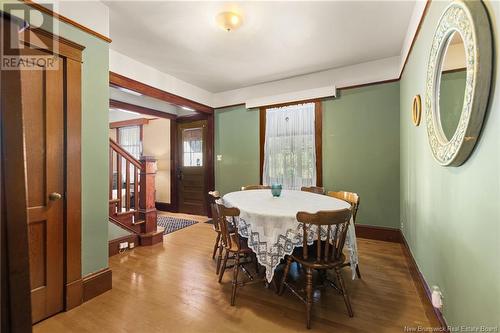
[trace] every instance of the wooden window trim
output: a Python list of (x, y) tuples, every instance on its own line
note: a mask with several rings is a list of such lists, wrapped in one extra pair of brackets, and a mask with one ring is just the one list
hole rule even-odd
[(263, 184), (263, 176), (264, 156), (266, 125), (266, 113), (267, 109), (313, 102), (315, 103), (315, 142), (316, 164), (316, 186), (323, 186), (323, 175), (322, 164), (323, 160), (322, 147), (322, 105), (321, 100), (316, 99), (314, 100), (306, 100), (304, 101), (287, 103), (261, 107), (259, 111), (260, 156), (260, 183)]

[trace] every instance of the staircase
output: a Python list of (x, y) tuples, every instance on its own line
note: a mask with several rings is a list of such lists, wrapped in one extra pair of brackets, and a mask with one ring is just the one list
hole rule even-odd
[(152, 245), (163, 241), (163, 228), (157, 226), (157, 212), (155, 206), (155, 185), (156, 161), (153, 157), (143, 156), (138, 160), (113, 140), (109, 138), (109, 221), (139, 236), (139, 245)]

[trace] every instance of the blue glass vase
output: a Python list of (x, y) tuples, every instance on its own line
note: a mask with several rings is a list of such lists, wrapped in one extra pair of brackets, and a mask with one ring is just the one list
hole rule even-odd
[(273, 197), (280, 197), (282, 189), (282, 185), (280, 184), (272, 184), (271, 186), (271, 190)]

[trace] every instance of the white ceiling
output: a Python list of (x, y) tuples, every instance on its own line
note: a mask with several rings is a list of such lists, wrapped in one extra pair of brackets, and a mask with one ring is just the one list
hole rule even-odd
[[(351, 65), (383, 58), (400, 55), (415, 1), (334, 1), (312, 2), (246, 2), (226, 3), (222, 2), (124, 1), (105, 1), (110, 9), (110, 34), (113, 41), (111, 48), (168, 74), (212, 92), (220, 92), (319, 71)], [(244, 21), (241, 29), (228, 33), (215, 25), (215, 15), (229, 9), (240, 12)]]

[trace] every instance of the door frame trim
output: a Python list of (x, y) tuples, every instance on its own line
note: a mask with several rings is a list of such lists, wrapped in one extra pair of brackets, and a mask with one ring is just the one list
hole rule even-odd
[[(63, 302), (64, 310), (67, 311), (83, 303), (82, 257), (81, 230), (81, 221), (82, 217), (81, 202), (81, 110), (82, 89), (81, 84), (82, 52), (85, 47), (39, 28), (30, 30), (42, 40), (58, 40), (65, 47), (59, 47), (55, 53), (51, 43), (47, 43), (51, 52), (65, 58), (66, 68), (66, 83), (71, 81), (73, 84), (65, 86), (66, 90), (64, 134), (65, 156), (64, 162), (65, 166), (65, 202), (63, 228), (64, 227), (64, 261), (63, 292), (64, 298)], [(25, 46), (37, 48), (35, 43), (24, 41)]]

